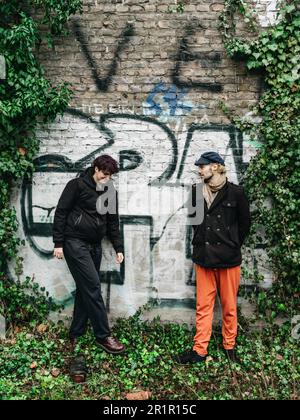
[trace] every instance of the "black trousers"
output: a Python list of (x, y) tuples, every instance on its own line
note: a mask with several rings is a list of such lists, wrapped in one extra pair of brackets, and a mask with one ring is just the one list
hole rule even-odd
[(75, 338), (84, 335), (87, 327), (88, 319), (90, 321), (96, 338), (103, 339), (110, 336), (110, 331), (107, 314), (101, 292), (101, 286), (99, 273), (102, 255), (101, 245), (92, 245), (80, 239), (71, 238), (67, 238), (64, 243), (63, 250), (65, 259), (76, 284), (76, 291), (73, 318), (70, 330), (70, 338)]

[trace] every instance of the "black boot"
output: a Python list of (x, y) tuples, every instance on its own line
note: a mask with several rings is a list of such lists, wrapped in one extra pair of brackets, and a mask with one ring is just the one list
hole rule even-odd
[(239, 364), (241, 363), (236, 354), (236, 353), (235, 349), (232, 349), (228, 350), (224, 349), (225, 353), (225, 354), (230, 362), (233, 363)]
[(73, 381), (77, 383), (85, 382), (88, 371), (86, 364), (85, 357), (82, 355), (78, 355), (80, 356), (75, 357), (71, 360), (70, 367), (70, 375)]
[(200, 363), (205, 362), (207, 356), (203, 356), (199, 355), (196, 351), (192, 350), (193, 351), (187, 351), (181, 354), (174, 357), (174, 359), (177, 363), (182, 364), (189, 364)]

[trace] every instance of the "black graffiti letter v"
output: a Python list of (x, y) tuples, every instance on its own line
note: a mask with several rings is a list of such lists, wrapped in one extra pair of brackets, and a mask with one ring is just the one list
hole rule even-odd
[(116, 74), (118, 61), (120, 57), (120, 53), (123, 51), (130, 40), (130, 37), (134, 36), (134, 24), (127, 24), (121, 35), (121, 39), (116, 49), (113, 60), (107, 72), (107, 76), (104, 78), (100, 78), (98, 70), (97, 65), (91, 54), (85, 35), (82, 31), (80, 25), (78, 21), (73, 23), (73, 30), (76, 37), (80, 44), (81, 44), (82, 50), (91, 69), (95, 83), (99, 90), (100, 91), (107, 92), (112, 81), (113, 76)]

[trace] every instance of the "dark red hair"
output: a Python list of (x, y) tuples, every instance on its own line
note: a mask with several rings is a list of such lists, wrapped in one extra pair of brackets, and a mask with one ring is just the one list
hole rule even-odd
[(116, 173), (119, 172), (119, 167), (117, 161), (110, 156), (108, 155), (101, 155), (94, 160), (93, 165), (95, 171), (96, 166), (97, 167), (99, 171), (100, 170), (104, 172), (109, 172), (111, 175)]

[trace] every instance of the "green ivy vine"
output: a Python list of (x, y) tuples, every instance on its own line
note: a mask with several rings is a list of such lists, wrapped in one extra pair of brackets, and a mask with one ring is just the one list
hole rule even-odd
[[(8, 298), (9, 290), (14, 294), (16, 289), (6, 287), (12, 283), (7, 274), (7, 265), (10, 260), (16, 259), (21, 242), (17, 235), (18, 223), (15, 209), (10, 207), (10, 199), (13, 186), (18, 181), (31, 174), (33, 167), (33, 159), (38, 152), (39, 144), (34, 132), (39, 121), (52, 122), (58, 114), (63, 113), (70, 100), (72, 92), (70, 85), (65, 83), (55, 86), (46, 78), (44, 70), (39, 63), (36, 56), (42, 43), (47, 42), (50, 48), (56, 36), (67, 34), (65, 27), (67, 22), (71, 15), (77, 12), (81, 12), (82, 4), (81, 0), (1, 0), (0, 5), (0, 54), (4, 57), (6, 65), (6, 76), (4, 80), (0, 80), (0, 279), (2, 283), (1, 287), (0, 301)], [(32, 291), (31, 283), (27, 281), (26, 286)]]
[[(278, 22), (265, 30), (259, 30), (255, 13), (250, 4), (242, 0), (226, 0), (223, 12), (220, 17), (220, 27), (227, 52), (233, 58), (244, 60), (249, 70), (259, 69), (265, 77), (266, 90), (252, 111), (254, 116), (259, 118), (259, 122), (235, 116), (223, 104), (223, 109), (238, 128), (252, 139), (260, 140), (261, 146), (256, 156), (252, 159), (245, 175), (245, 183), (253, 208), (253, 217), (254, 221), (250, 243), (253, 249), (259, 244), (263, 244), (267, 252), (275, 278), (271, 289), (267, 290), (260, 288), (256, 296), (259, 312), (273, 319), (279, 314), (291, 316), (299, 312), (300, 284), (300, 219), (299, 215), (300, 205), (300, 147), (300, 13), (299, 0), (290, 0), (278, 3)], [(236, 17), (242, 15), (251, 32), (247, 40), (237, 36)], [(262, 276), (256, 272), (259, 281)]]

